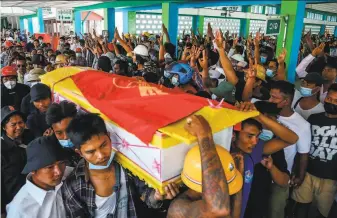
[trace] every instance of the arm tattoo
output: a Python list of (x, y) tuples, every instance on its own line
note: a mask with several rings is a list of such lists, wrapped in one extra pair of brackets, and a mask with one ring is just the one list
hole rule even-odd
[(202, 169), (202, 191), (203, 189), (202, 197), (205, 202), (207, 206), (209, 206), (214, 209), (230, 208), (230, 201), (228, 187), (226, 177), (223, 170), (221, 162), (216, 150), (213, 140), (210, 138), (203, 138), (199, 144), (201, 157)]

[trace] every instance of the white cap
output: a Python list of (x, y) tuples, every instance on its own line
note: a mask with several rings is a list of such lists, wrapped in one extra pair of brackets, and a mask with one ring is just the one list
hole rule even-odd
[(144, 45), (140, 44), (142, 45), (137, 45), (134, 50), (133, 52), (137, 55), (145, 56), (148, 57), (149, 55), (148, 48)]
[(245, 67), (247, 64), (247, 62), (245, 61), (243, 56), (239, 54), (233, 54), (235, 55), (231, 56), (231, 58), (239, 62), (238, 65), (238, 66), (243, 67)]

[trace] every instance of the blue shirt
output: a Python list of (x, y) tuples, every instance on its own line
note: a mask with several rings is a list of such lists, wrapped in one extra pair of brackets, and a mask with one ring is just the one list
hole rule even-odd
[(244, 157), (244, 171), (243, 180), (244, 180), (242, 192), (242, 202), (241, 213), (240, 217), (243, 218), (248, 201), (252, 182), (253, 180), (254, 168), (255, 164), (259, 164), (262, 159), (264, 143), (266, 143), (262, 140), (259, 140), (258, 144), (256, 146), (251, 154), (245, 154)]

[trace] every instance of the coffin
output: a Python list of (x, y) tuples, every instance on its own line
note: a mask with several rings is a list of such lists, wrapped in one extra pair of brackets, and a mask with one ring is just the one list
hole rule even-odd
[[(86, 112), (99, 113), (101, 117), (105, 120), (107, 128), (110, 133), (113, 148), (117, 151), (115, 158), (121, 165), (129, 170), (136, 176), (145, 181), (149, 186), (164, 192), (164, 188), (167, 184), (172, 182), (181, 183), (180, 176), (183, 167), (185, 155), (190, 148), (197, 143), (196, 138), (187, 133), (184, 129), (185, 117), (168, 125), (158, 128), (153, 134), (149, 142), (145, 142), (136, 134), (130, 132), (128, 128), (123, 128), (123, 120), (117, 123), (91, 104), (92, 100), (88, 100), (76, 83), (74, 76), (81, 75), (85, 77), (96, 73), (99, 77), (101, 72), (94, 72), (91, 68), (64, 67), (51, 72), (41, 77), (42, 82), (51, 88), (53, 95), (53, 101), (58, 102), (65, 100), (71, 101), (77, 105), (78, 109)], [(195, 114), (203, 115), (210, 124), (212, 128), (215, 143), (224, 147), (229, 151), (233, 129), (240, 126), (241, 121), (251, 117), (257, 116), (258, 112), (241, 112), (227, 108), (221, 108), (215, 109), (209, 106), (205, 106), (186, 115)], [(159, 86), (147, 84), (147, 89), (150, 87), (156, 87), (156, 89), (162, 89)], [(119, 107), (119, 104), (113, 104), (113, 100), (108, 102), (114, 107)], [(207, 99), (201, 99), (207, 105)], [(127, 80), (131, 78), (124, 77)], [(91, 88), (95, 89), (95, 85)], [(119, 75), (119, 79), (122, 79)]]

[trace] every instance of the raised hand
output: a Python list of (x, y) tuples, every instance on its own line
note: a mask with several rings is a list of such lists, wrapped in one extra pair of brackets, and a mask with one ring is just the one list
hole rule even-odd
[(256, 38), (255, 36), (254, 42), (255, 46), (259, 45), (259, 44), (261, 40), (262, 39), (261, 34), (262, 33), (258, 32), (256, 34)]
[(203, 57), (202, 59), (200, 58), (198, 59), (200, 66), (204, 69), (208, 69), (208, 59), (207, 50), (205, 49), (201, 52), (203, 53)]
[(191, 115), (193, 116), (189, 116), (186, 120), (187, 122), (185, 126), (185, 130), (190, 133), (190, 134), (199, 138), (207, 137), (213, 134), (210, 126), (203, 116), (199, 115)]
[(281, 53), (280, 53), (277, 59), (279, 64), (280, 64), (284, 63), (287, 52), (287, 51), (284, 47)]
[(255, 111), (257, 110), (254, 104), (250, 102), (242, 102), (235, 105), (240, 111), (246, 112)]
[(168, 34), (168, 31), (165, 25), (166, 24), (162, 24), (162, 29), (163, 33)]
[(312, 55), (315, 57), (316, 57), (324, 51), (325, 43), (322, 43), (312, 51)]
[(223, 46), (224, 39), (223, 34), (221, 30), (221, 29), (216, 32), (215, 41), (216, 44), (219, 49), (224, 49), (224, 44)]

